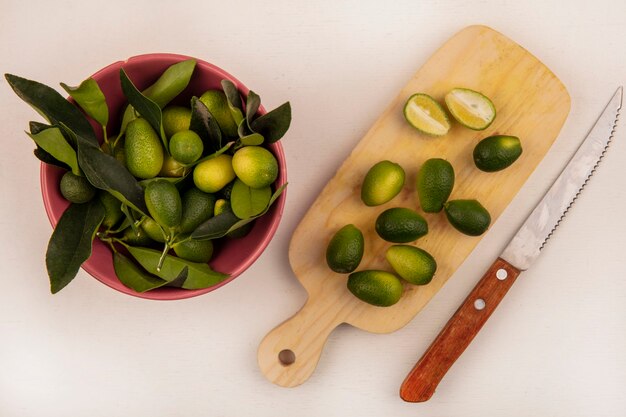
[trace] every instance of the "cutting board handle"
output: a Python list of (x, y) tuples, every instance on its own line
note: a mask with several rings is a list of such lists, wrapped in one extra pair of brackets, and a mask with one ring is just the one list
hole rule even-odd
[(316, 368), (324, 346), (330, 334), (341, 322), (336, 311), (329, 311), (327, 304), (323, 310), (310, 297), (304, 306), (293, 316), (269, 332), (259, 345), (258, 354), (258, 361), (260, 369), (267, 379), (276, 384), (285, 387), (293, 387), (301, 384), (307, 380)]

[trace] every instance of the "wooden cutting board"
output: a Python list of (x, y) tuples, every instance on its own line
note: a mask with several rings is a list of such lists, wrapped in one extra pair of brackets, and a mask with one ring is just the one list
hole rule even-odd
[[(565, 87), (549, 69), (524, 49), (498, 32), (483, 26), (470, 26), (459, 32), (447, 42), (422, 66), (378, 119), (321, 192), (294, 232), (289, 249), (289, 258), (293, 271), (308, 293), (308, 300), (299, 312), (270, 332), (261, 343), (258, 352), (258, 361), (262, 372), (270, 381), (288, 388), (302, 383), (313, 373), (329, 334), (341, 323), (347, 323), (364, 330), (377, 333), (392, 332), (404, 326), (419, 312), (452, 275), (479, 242), (481, 238), (462, 235), (448, 224), (443, 213), (425, 214), (420, 210), (414, 187), (416, 172), (426, 159), (437, 157), (446, 158), (455, 167), (456, 183), (450, 199), (476, 198), (487, 208), (495, 222), (551, 147), (569, 113), (570, 99)], [(363, 232), (366, 244), (364, 257), (359, 269), (390, 269), (384, 258), (385, 250), (391, 245), (378, 237), (374, 228), (375, 219), (383, 210), (397, 206), (416, 208), (428, 221), (430, 233), (413, 244), (426, 250), (437, 259), (438, 269), (433, 280), (426, 286), (406, 285), (401, 300), (392, 307), (374, 307), (355, 298), (346, 288), (347, 275), (334, 273), (325, 264), (325, 250), (332, 235), (345, 224), (353, 223)], [(481, 92), (491, 98), (497, 108), (497, 118), (487, 130), (478, 133), (455, 123), (447, 135), (437, 138), (421, 135), (404, 120), (402, 109), (408, 97), (417, 92), (427, 93), (442, 103), (445, 94), (454, 87), (467, 87)], [(365, 174), (372, 165), (385, 159), (398, 163), (406, 170), (406, 181), (402, 192), (389, 203), (376, 207), (367, 207), (360, 201), (360, 186)], [(494, 134), (517, 135), (522, 141), (523, 154), (511, 167), (496, 173), (485, 173), (475, 168), (472, 157), (473, 148), (481, 139)]]

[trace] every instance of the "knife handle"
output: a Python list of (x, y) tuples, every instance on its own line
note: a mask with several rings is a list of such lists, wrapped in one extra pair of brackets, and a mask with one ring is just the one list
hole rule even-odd
[(439, 383), (453, 364), (461, 355), (493, 312), (521, 272), (503, 259), (498, 258), (492, 265), (429, 347), (403, 382), (400, 389), (400, 397), (407, 402), (423, 402), (430, 399)]

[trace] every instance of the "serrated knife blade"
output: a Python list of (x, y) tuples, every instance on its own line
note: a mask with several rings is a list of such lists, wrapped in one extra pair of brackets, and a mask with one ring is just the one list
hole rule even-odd
[(541, 250), (578, 196), (597, 167), (611, 141), (617, 122), (622, 104), (623, 87), (619, 87), (594, 125), (571, 159), (550, 188), (531, 213), (500, 256), (504, 260), (520, 270), (526, 270), (538, 256)]
[(471, 342), (506, 294), (520, 273), (531, 265), (580, 193), (600, 162), (613, 136), (622, 104), (623, 88), (619, 87), (586, 137), (558, 177), (522, 225), (500, 256), (495, 261), (407, 376), (400, 389), (400, 395), (403, 400), (410, 402), (423, 402), (431, 397), (442, 378)]

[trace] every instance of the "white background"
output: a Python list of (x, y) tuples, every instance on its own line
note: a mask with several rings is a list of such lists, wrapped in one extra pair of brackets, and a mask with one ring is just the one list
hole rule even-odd
[[(600, 169), (532, 269), (522, 275), (475, 341), (450, 371), (431, 400), (422, 404), (403, 404), (397, 393), (402, 380), (564, 165), (618, 85), (626, 83), (626, 3), (622, 1), (516, 1), (504, 0), (456, 1), (201, 1), (195, 2), (121, 1), (93, 2), (0, 0), (0, 71), (14, 73), (52, 85), (62, 81), (72, 85), (111, 62), (147, 52), (173, 52), (195, 56), (222, 66), (260, 94), (269, 109), (289, 99), (294, 109), (292, 129), (284, 140), (290, 185), (284, 218), (267, 251), (244, 275), (214, 293), (174, 303), (141, 300), (113, 291), (81, 271), (75, 281), (54, 297), (49, 292), (43, 256), (51, 230), (41, 202), (38, 161), (32, 156), (33, 145), (23, 132), (35, 114), (0, 81), (0, 187), (0, 413), (1, 417), (112, 416), (446, 416), (451, 417), (626, 416), (626, 127), (624, 120)], [(307, 296), (290, 271), (286, 253), (291, 233), (318, 192), (402, 86), (438, 46), (463, 27), (479, 23), (494, 27), (532, 52), (557, 74), (571, 92), (572, 110), (556, 144), (509, 207), (465, 263), (425, 309), (407, 327), (388, 335), (372, 335), (344, 325), (332, 334), (316, 371), (306, 384), (291, 390), (272, 385), (261, 375), (256, 362), (257, 345), (269, 330), (298, 310)]]

